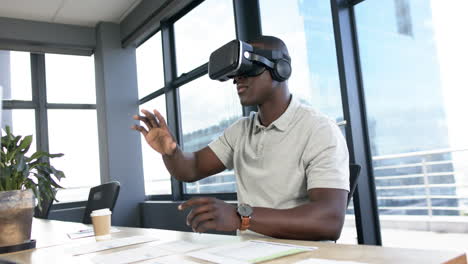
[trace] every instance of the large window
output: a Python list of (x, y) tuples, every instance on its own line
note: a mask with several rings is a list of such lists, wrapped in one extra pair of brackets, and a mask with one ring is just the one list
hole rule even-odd
[(46, 54), (46, 71), (47, 103), (54, 103), (91, 104), (96, 104), (96, 98), (94, 62), (93, 57), (48, 54)]
[[(9, 125), (15, 134), (26, 135), (33, 135), (33, 145), (29, 151), (29, 155), (37, 150), (37, 144), (48, 149), (50, 153), (64, 153), (63, 157), (50, 160), (51, 164), (65, 173), (66, 177), (60, 183), (65, 189), (58, 190), (57, 199), (61, 202), (65, 202), (87, 200), (89, 188), (100, 183), (99, 157), (98, 144), (95, 85), (93, 57), (46, 54), (44, 55), (20, 52), (0, 51), (0, 77), (3, 88), (6, 109), (2, 112), (2, 126)], [(38, 137), (36, 131), (43, 131), (48, 134), (48, 138)], [(32, 75), (31, 68), (38, 74), (45, 72), (45, 76)], [(31, 61), (36, 61), (32, 66)], [(43, 112), (47, 115), (38, 114)], [(45, 83), (41, 81), (45, 79)]]
[[(51, 160), (51, 164), (64, 172), (66, 177), (60, 184), (66, 188), (57, 192), (57, 197), (60, 202), (87, 200), (89, 188), (100, 184), (99, 154), (97, 126), (97, 115), (95, 109), (86, 109), (89, 105), (84, 106), (81, 104), (89, 104), (93, 107), (96, 101), (94, 70), (94, 57), (46, 54), (45, 59), (46, 85), (46, 94), (48, 106), (48, 118), (49, 152), (54, 153), (64, 153), (63, 157)], [(54, 104), (66, 104), (65, 109), (60, 106), (54, 106)]]
[(30, 109), (18, 109), (6, 110), (4, 109), (2, 113), (3, 118), (2, 119), (2, 128), (5, 128), (6, 125), (10, 126), (11, 130), (14, 135), (19, 135), (23, 136), (32, 135), (33, 137), (33, 141), (27, 155), (31, 155), (33, 153), (37, 150), (36, 143), (36, 130), (35, 121), (34, 110)]
[(35, 115), (34, 108), (31, 99), (32, 98), (31, 71), (30, 54), (26, 52), (0, 51), (0, 81), (2, 100), (19, 100), (25, 102), (28, 109), (20, 109), (20, 107), (14, 105), (9, 109), (4, 109), (1, 112), (1, 124), (3, 129), (8, 125), (11, 129), (13, 134), (16, 135), (26, 136), (31, 135), (33, 136), (33, 141), (27, 155), (30, 155), (37, 150)]
[(161, 35), (159, 32), (153, 36), (141, 45), (136, 49), (137, 70), (138, 84), (138, 93), (140, 99), (159, 89), (164, 86), (163, 64), (162, 51), (161, 39)]
[(208, 62), (210, 53), (227, 42), (236, 38), (235, 31), (232, 1), (206, 0), (179, 20), (174, 24), (177, 59), (177, 67), (179, 75), (188, 72), (201, 65)]
[[(260, 0), (262, 27), (263, 34), (278, 37), (284, 41), (288, 48), (291, 58), (292, 74), (288, 82), (288, 86), (291, 93), (304, 104), (310, 105), (317, 110), (327, 115), (332, 119), (340, 123), (344, 120), (343, 115), (334, 35), (330, 1), (312, 1), (302, 0), (290, 1), (287, 5), (281, 0)], [(357, 243), (357, 237), (354, 216), (351, 202), (345, 225), (339, 243)]]
[[(164, 86), (163, 64), (161, 38), (161, 33), (159, 32), (153, 36), (137, 48), (136, 52), (138, 85), (138, 93), (140, 99), (156, 91)], [(141, 136), (143, 159), (143, 167), (145, 183), (145, 193), (150, 195), (167, 194), (171, 194), (171, 183), (170, 176), (162, 160), (162, 156), (150, 147), (142, 136)], [(165, 95), (163, 94), (149, 101), (144, 104), (140, 105), (140, 110), (145, 109), (151, 112), (156, 108), (166, 119), (166, 106)]]
[[(162, 159), (162, 155), (160, 154), (149, 146), (143, 136), (141, 138), (142, 143), (143, 163), (143, 167), (145, 183), (145, 190), (146, 194), (171, 194), (171, 184), (170, 175), (166, 168)], [(165, 97), (166, 96), (162, 95), (140, 106), (140, 110), (145, 109), (151, 112), (156, 108), (163, 116), (166, 120), (166, 106)]]
[[(242, 114), (242, 109), (235, 88), (231, 82), (222, 83), (210, 79), (205, 75), (179, 88), (180, 92), (181, 112), (184, 151), (193, 152), (205, 147), (223, 133), (224, 129), (238, 119)], [(203, 64), (208, 62), (211, 52), (231, 40), (236, 38), (232, 2), (226, 1), (209, 0), (204, 2), (174, 24), (177, 58), (177, 67), (179, 75), (190, 71)], [(235, 192), (235, 177), (232, 171), (226, 171), (191, 184), (184, 184), (184, 193), (202, 193)]]
[(2, 63), (2, 73), (0, 73), (1, 81), (0, 85), (4, 86), (3, 97), (4, 100), (32, 100), (31, 77), (31, 72), (30, 53), (26, 52), (4, 51), (0, 51)]
[(60, 202), (83, 200), (87, 200), (89, 188), (100, 184), (99, 161), (99, 148), (96, 110), (78, 110), (74, 109), (70, 110), (62, 110), (54, 109), (48, 111), (49, 149), (50, 153), (64, 153), (63, 157), (51, 159), (51, 164), (58, 169), (63, 170), (66, 176), (60, 183), (65, 189), (58, 192), (58, 198)]
[(303, 103), (311, 105), (318, 110), (326, 114), (333, 119), (340, 121), (343, 119), (339, 78), (338, 73), (333, 26), (330, 5), (330, 1), (307, 1), (303, 0), (289, 1), (287, 5), (281, 0), (260, 0), (262, 27), (263, 34), (278, 37), (284, 41), (288, 48), (291, 58), (292, 74), (288, 82), (291, 93)]
[[(183, 139), (183, 145), (184, 151), (193, 152), (205, 147), (211, 142), (219, 137), (229, 125), (238, 120), (242, 113), (240, 103), (234, 85), (230, 82), (215, 82), (206, 75), (180, 88), (181, 108)], [(199, 181), (185, 185), (185, 189), (186, 193), (203, 193), (226, 192), (235, 192), (236, 188), (234, 171), (226, 171)]]
[[(466, 121), (468, 90), (465, 65), (468, 60), (468, 39), (465, 33), (468, 23), (465, 12), (468, 5), (465, 1), (454, 1), (400, 0), (367, 0), (355, 7), (369, 130), (375, 180), (382, 232), (383, 244), (387, 246), (457, 249), (463, 249), (467, 237), (456, 233), (466, 229), (468, 218), (468, 126)], [(433, 239), (425, 239), (431, 231)], [(447, 233), (440, 236), (436, 232)]]

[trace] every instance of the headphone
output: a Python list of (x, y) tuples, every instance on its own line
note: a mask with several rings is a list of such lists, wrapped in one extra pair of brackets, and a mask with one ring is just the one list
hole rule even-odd
[(290, 62), (290, 60), (283, 58), (281, 58), (274, 61), (274, 65), (273, 68), (268, 68), (270, 72), (273, 79), (279, 82), (287, 81), (290, 76), (291, 76), (292, 70)]
[(251, 59), (259, 62), (266, 66), (266, 67), (270, 72), (273, 80), (281, 82), (288, 80), (291, 75), (292, 71), (291, 62), (291, 58), (286, 54), (285, 54), (280, 50), (269, 50), (255, 49), (254, 47), (254, 54), (251, 54)]

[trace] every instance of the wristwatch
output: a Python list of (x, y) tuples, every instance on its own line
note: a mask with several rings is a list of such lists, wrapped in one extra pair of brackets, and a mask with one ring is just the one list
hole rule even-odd
[(250, 226), (250, 221), (253, 211), (252, 207), (250, 205), (246, 204), (240, 204), (237, 209), (237, 213), (240, 215), (241, 219), (241, 228), (240, 226), (239, 230), (243, 231), (248, 229)]

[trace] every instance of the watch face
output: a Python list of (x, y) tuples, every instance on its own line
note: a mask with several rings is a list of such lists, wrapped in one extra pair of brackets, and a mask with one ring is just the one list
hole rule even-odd
[(238, 207), (238, 213), (242, 216), (251, 216), (251, 215), (253, 211), (252, 207), (246, 204), (240, 204)]

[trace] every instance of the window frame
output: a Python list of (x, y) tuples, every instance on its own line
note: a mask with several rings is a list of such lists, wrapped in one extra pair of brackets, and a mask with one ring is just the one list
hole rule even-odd
[[(177, 77), (177, 70), (176, 53), (174, 33), (174, 24), (181, 18), (187, 14), (203, 2), (205, 0), (195, 0), (168, 20), (161, 24), (160, 28), (152, 33), (137, 46), (139, 46), (154, 35), (161, 32), (164, 73), (164, 86), (145, 96), (139, 100), (139, 106), (160, 96), (166, 96), (167, 121), (169, 128), (173, 133), (176, 140), (179, 145), (183, 146), (182, 137), (180, 105), (179, 88), (180, 87), (201, 77), (208, 74), (208, 62), (201, 65), (186, 73), (182, 73)], [(227, 193), (211, 193), (189, 194), (184, 192), (183, 182), (171, 177), (171, 195), (163, 194), (147, 195), (147, 199), (155, 201), (167, 200), (176, 201), (183, 201), (195, 197), (205, 196), (214, 197), (225, 200), (237, 200), (237, 195), (235, 192)]]
[[(62, 103), (47, 103), (46, 65), (45, 64), (45, 54), (30, 53), (31, 67), (31, 78), (32, 100), (3, 100), (3, 109), (7, 110), (28, 109), (34, 110), (35, 115), (36, 135), (36, 147), (37, 151), (42, 151), (49, 152), (49, 140), (48, 117), (47, 111), (50, 109), (59, 110), (96, 110), (96, 104), (84, 104)], [(82, 201), (78, 201), (61, 202), (57, 204), (73, 205)], [(49, 162), (50, 159), (47, 157), (42, 158), (44, 162)]]
[[(354, 5), (359, 4), (365, 0), (330, 0), (338, 62), (343, 110), (345, 119), (358, 117), (365, 113), (364, 103), (362, 98), (358, 104), (349, 105), (348, 96), (356, 97), (362, 92), (361, 72), (359, 66), (359, 57), (354, 19)], [(161, 35), (163, 53), (165, 86), (140, 99), (140, 105), (164, 94), (166, 98), (167, 117), (168, 125), (175, 135), (177, 142), (182, 145), (182, 140), (179, 87), (208, 73), (207, 63), (200, 66), (187, 73), (177, 76), (177, 67), (174, 34), (174, 23), (199, 5), (204, 0), (196, 0), (166, 21), (145, 40), (160, 31)], [(361, 211), (356, 219), (356, 223), (359, 243), (380, 245), (381, 243), (375, 187), (371, 169), (367, 168), (361, 178), (367, 179), (360, 184), (361, 190), (361, 196), (357, 190), (354, 196), (355, 209)], [(262, 34), (259, 1), (249, 1), (233, 0), (233, 6), (237, 39), (248, 40)], [(367, 124), (361, 121), (356, 124), (346, 126), (347, 141), (350, 146), (351, 161), (364, 161), (368, 168), (371, 156), (368, 147)], [(237, 193), (214, 193), (188, 194), (184, 192), (182, 183), (171, 176), (171, 186), (172, 190), (170, 195), (148, 195), (148, 200), (163, 200), (182, 201), (195, 197), (204, 196), (213, 197), (225, 200), (237, 200)], [(243, 107), (243, 117), (251, 111), (256, 111), (257, 107)], [(351, 83), (352, 78), (346, 79), (345, 72), (350, 72), (357, 82)], [(351, 58), (346, 57), (342, 50), (352, 51)], [(353, 137), (363, 138), (364, 146), (358, 139), (355, 147)], [(371, 227), (365, 227), (364, 223), (371, 223)], [(359, 196), (369, 197), (369, 199), (359, 199)], [(350, 86), (353, 90), (349, 91)]]

